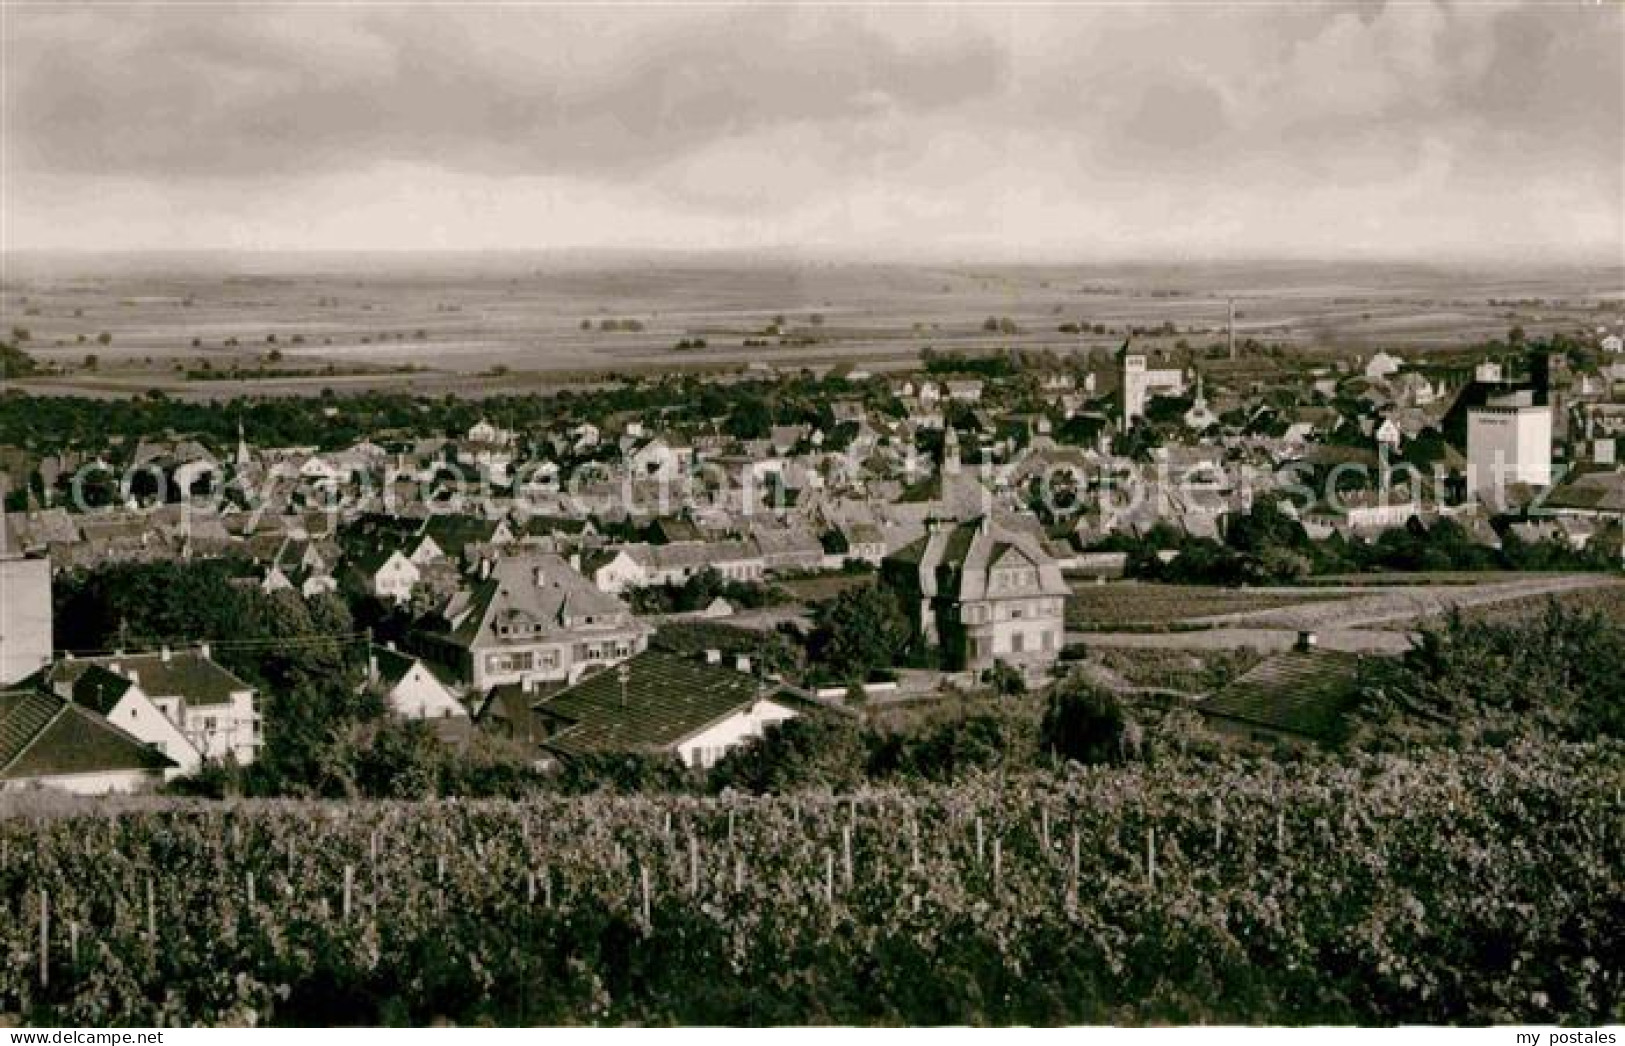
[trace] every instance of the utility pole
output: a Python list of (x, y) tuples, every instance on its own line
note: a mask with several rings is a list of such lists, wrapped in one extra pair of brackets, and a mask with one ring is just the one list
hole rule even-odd
[(1234, 298), (1230, 297), (1228, 301), (1228, 317), (1227, 330), (1228, 356), (1233, 362), (1236, 358), (1235, 328), (1235, 307)]

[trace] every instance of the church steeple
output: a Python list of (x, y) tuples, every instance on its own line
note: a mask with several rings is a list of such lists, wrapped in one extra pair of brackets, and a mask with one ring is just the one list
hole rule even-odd
[(234, 462), (239, 470), (247, 468), (251, 463), (251, 457), (244, 433), (243, 421), (239, 415), (238, 424), (238, 439)]
[(1194, 399), (1191, 407), (1184, 416), (1185, 425), (1194, 431), (1202, 432), (1217, 422), (1217, 418), (1209, 408), (1205, 398), (1204, 377), (1201, 371), (1196, 370), (1196, 385)]

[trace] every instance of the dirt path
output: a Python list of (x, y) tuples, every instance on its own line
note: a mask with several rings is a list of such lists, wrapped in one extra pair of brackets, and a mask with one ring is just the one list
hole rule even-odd
[(1291, 629), (1358, 629), (1419, 619), (1439, 614), (1455, 607), (1471, 607), (1622, 583), (1615, 574), (1580, 574), (1517, 579), (1472, 585), (1432, 587), (1406, 590), (1388, 589), (1369, 595), (1362, 594), (1333, 602), (1320, 602), (1256, 611), (1246, 611), (1190, 619), (1193, 624)]
[[(1108, 647), (1154, 649), (1227, 650), (1249, 647), (1267, 653), (1289, 650), (1297, 640), (1299, 629), (1256, 627), (1233, 627), (1169, 633), (1090, 632), (1068, 633), (1068, 641), (1083, 644), (1087, 647)], [(1334, 629), (1317, 633), (1318, 643), (1322, 648), (1367, 653), (1400, 653), (1410, 648), (1410, 634), (1402, 631), (1367, 629)]]

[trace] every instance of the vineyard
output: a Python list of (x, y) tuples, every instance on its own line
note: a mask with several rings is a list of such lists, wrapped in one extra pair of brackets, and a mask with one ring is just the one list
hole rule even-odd
[(1353, 758), (1345, 762), (1201, 764), (1105, 769), (838, 797), (549, 799), (527, 803), (186, 805), (153, 801), (51, 811), (23, 806), (0, 823), (0, 1019), (50, 1025), (549, 1023), (655, 1024), (1464, 1023), (1596, 1023), (1625, 1020), (1619, 944), (1625, 937), (1624, 751), (1617, 747), (1541, 746), (1501, 753)]

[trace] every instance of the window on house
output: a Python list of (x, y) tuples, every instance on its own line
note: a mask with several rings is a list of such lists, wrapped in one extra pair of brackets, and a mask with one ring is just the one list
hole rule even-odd
[(1014, 632), (1011, 637), (1011, 653), (1019, 654), (1024, 651), (1024, 634), (1020, 632)]
[(527, 671), (533, 667), (533, 653), (527, 652), (499, 653), (488, 655), (486, 661), (487, 671), (491, 673), (499, 673)]

